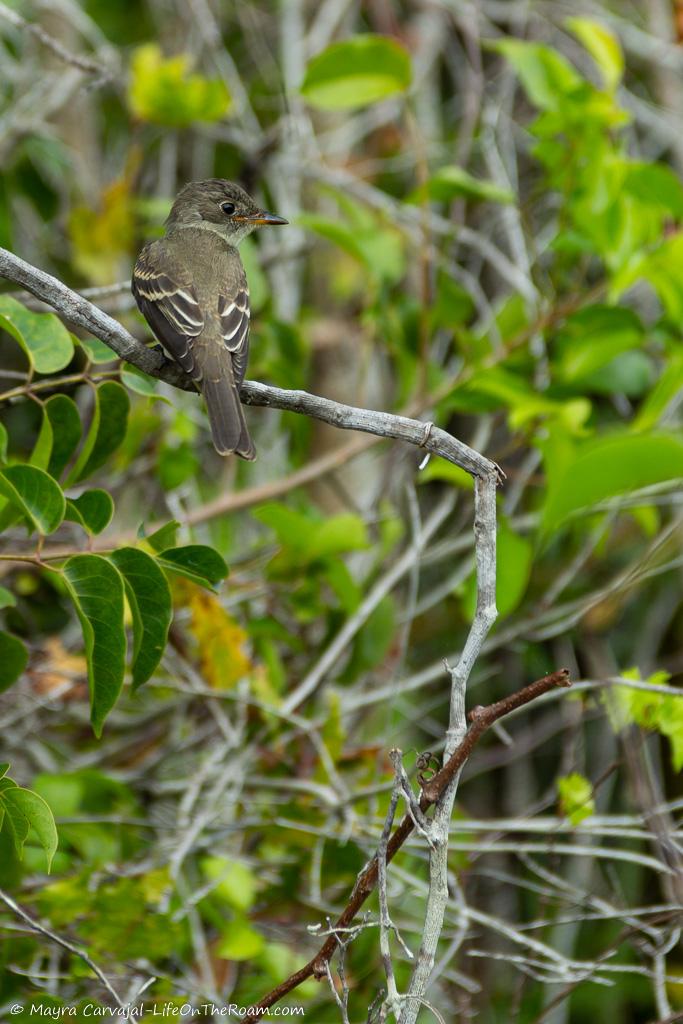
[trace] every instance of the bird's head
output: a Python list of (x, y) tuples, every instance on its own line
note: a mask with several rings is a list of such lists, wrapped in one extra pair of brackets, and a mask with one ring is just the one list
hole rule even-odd
[(232, 245), (236, 245), (256, 228), (265, 225), (282, 225), (288, 223), (285, 219), (264, 210), (237, 184), (221, 179), (210, 179), (189, 183), (179, 192), (166, 223), (167, 230), (177, 227), (199, 227), (210, 230), (222, 236)]

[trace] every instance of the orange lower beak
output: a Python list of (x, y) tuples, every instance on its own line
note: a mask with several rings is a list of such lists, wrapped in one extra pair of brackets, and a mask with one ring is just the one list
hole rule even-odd
[(265, 211), (260, 211), (246, 218), (250, 223), (258, 225), (287, 225), (289, 222), (285, 219), (272, 213)]

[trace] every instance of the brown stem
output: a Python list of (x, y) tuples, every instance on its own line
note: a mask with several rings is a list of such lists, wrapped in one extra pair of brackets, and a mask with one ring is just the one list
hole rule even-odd
[[(496, 721), (547, 692), (558, 687), (571, 686), (568, 669), (561, 669), (539, 679), (506, 698), (485, 707), (477, 706), (469, 714), (471, 724), (461, 743), (441, 770), (423, 786), (419, 804), (424, 812), (439, 800), (456, 774), (467, 760), (484, 732)], [(320, 978), (326, 976), (326, 965), (331, 959), (337, 947), (337, 936), (333, 933), (326, 940), (317, 953), (306, 965), (283, 981), (249, 1009), (250, 1014), (256, 1017), (310, 977)], [(375, 854), (358, 877), (348, 902), (333, 928), (340, 930), (348, 928), (365, 901), (377, 885), (379, 871), (377, 854)], [(414, 821), (407, 813), (387, 843), (386, 862), (391, 861), (414, 829)]]

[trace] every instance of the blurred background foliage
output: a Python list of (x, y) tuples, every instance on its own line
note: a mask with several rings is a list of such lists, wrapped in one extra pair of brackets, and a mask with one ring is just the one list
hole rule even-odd
[[(579, 682), (573, 694), (525, 710), (478, 751), (464, 773), (453, 831), (451, 898), (430, 998), (445, 1019), (565, 1023), (674, 1021), (683, 1006), (683, 957), (677, 942), (683, 898), (680, 821), (683, 744), (681, 552), (683, 248), (683, 9), (669, 0), (566, 4), (557, 0), (374, 0), (232, 4), (217, 0), (11, 0), (0, 5), (0, 244), (80, 290), (147, 341), (129, 290), (130, 268), (141, 243), (158, 235), (175, 193), (188, 180), (217, 176), (238, 180), (291, 224), (244, 244), (253, 305), (250, 378), (436, 422), (501, 464), (509, 478), (499, 494), (499, 619), (471, 681), (473, 702), (490, 701), (563, 664)], [(307, 929), (336, 914), (376, 844), (391, 790), (390, 748), (439, 750), (449, 704), (442, 657), (456, 658), (474, 611), (471, 480), (417, 452), (273, 410), (248, 411), (260, 458), (251, 465), (214, 454), (200, 401), (118, 365), (100, 341), (75, 336), (27, 295), (8, 286), (0, 297), (0, 448), (2, 761), (12, 766), (0, 783), (1, 886), (52, 929), (83, 945), (126, 1000), (154, 976), (143, 999), (247, 1004), (303, 963), (317, 945)], [(0, 1004), (80, 1005), (107, 997), (81, 960), (34, 934), (9, 911), (0, 918), (4, 939)], [(416, 838), (390, 870), (389, 906), (408, 946), (418, 947), (427, 875), (424, 844)], [(384, 983), (375, 927), (366, 927), (346, 951), (351, 1021), (364, 1020)], [(328, 987), (309, 981), (291, 997), (316, 1024), (341, 1019)], [(396, 944), (397, 984), (406, 987), (411, 964)], [(60, 843), (46, 877), (53, 842), (43, 800), (56, 818)]]

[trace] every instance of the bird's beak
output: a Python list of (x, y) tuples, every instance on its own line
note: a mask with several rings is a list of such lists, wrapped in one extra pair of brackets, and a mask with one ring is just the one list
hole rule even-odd
[(289, 222), (285, 219), (272, 213), (265, 211), (258, 211), (244, 219), (251, 223), (257, 225), (287, 225)]

